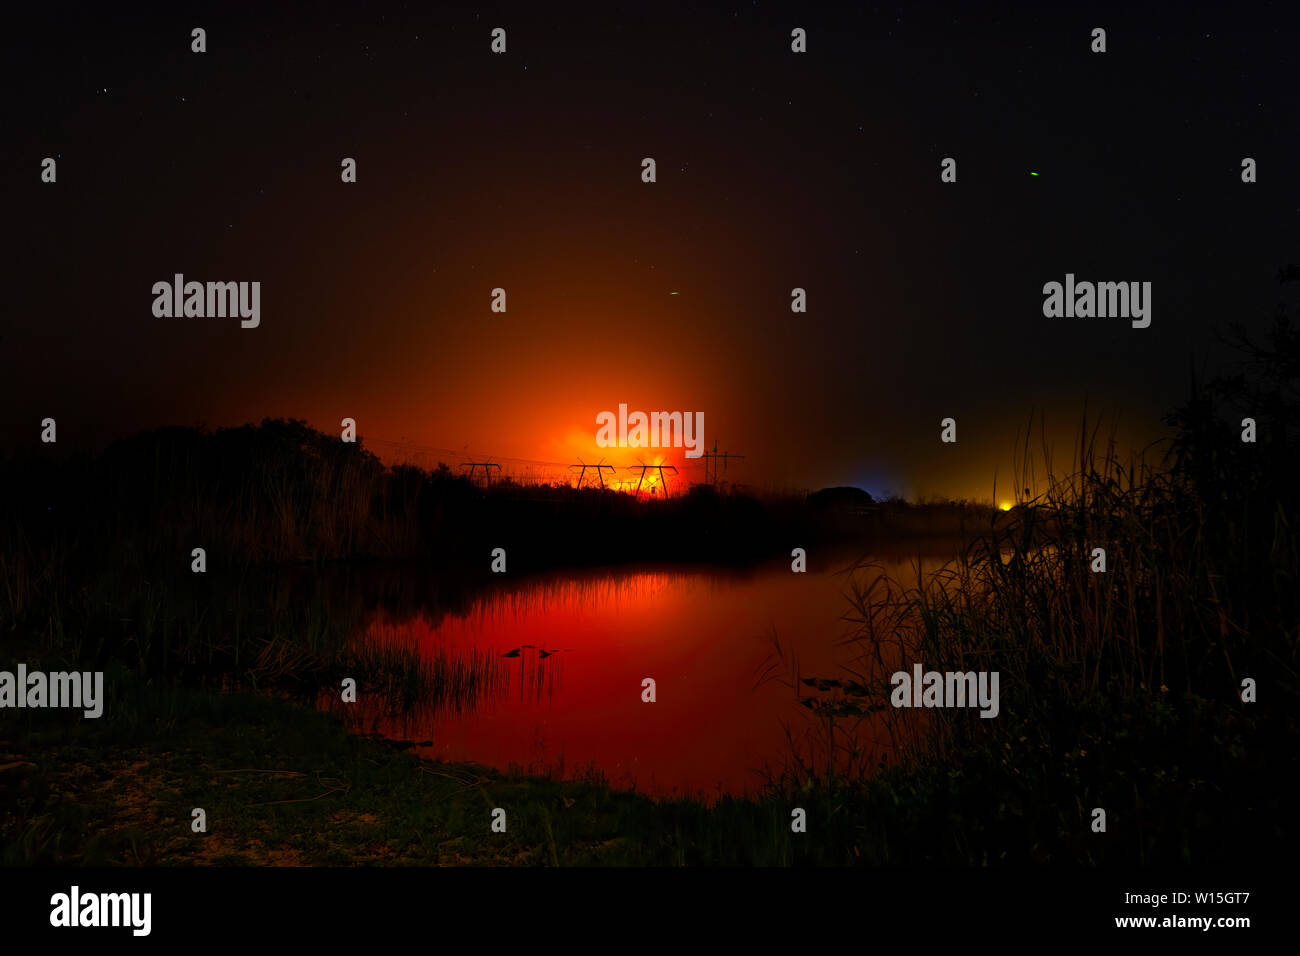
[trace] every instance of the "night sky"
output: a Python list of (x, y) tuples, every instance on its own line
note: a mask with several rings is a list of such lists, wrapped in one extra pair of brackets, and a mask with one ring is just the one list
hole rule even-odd
[[(0, 395), (5, 446), (38, 443), (41, 418), (57, 418), (60, 446), (92, 445), (146, 427), (297, 417), (331, 433), (350, 415), (362, 436), (507, 459), (635, 461), (638, 450), (594, 449), (596, 413), (618, 409), (704, 411), (706, 443), (747, 456), (736, 475), (758, 486), (855, 484), (875, 492), (991, 498), (994, 467), (1006, 485), (1013, 440), (1033, 412), (1043, 413), (1063, 458), (1084, 410), (1121, 414), (1121, 439), (1138, 446), (1164, 433), (1161, 416), (1185, 397), (1190, 369), (1220, 362), (1211, 332), (1237, 319), (1258, 332), (1296, 291), (1277, 282), (1278, 268), (1300, 260), (1300, 124), (1295, 113), (1300, 15), (1295, 4), (1166, 5), (1143, 12), (1094, 4), (988, 13), (973, 5), (652, 4), (387, 5), (230, 14), (177, 3), (161, 11), (55, 8), (5, 27), (4, 179), (6, 307), (0, 310)], [(1080, 280), (1152, 282), (1152, 326), (1135, 330), (1126, 319), (1044, 318), (1042, 285), (1070, 272)], [(190, 281), (261, 281), (261, 326), (244, 330), (237, 319), (154, 317), (151, 286), (180, 272)], [(958, 444), (938, 442), (942, 417), (958, 419)], [(43, 157), (57, 157), (57, 183), (40, 182)], [(940, 183), (940, 161), (956, 158), (958, 182)], [(1107, 29), (1107, 53), (1090, 53), (1092, 28)], [(207, 53), (191, 53), (191, 28), (207, 29)], [(790, 52), (792, 28), (807, 30), (808, 53)], [(342, 158), (357, 159), (357, 183), (340, 182)], [(808, 312), (791, 313), (792, 288), (807, 289)], [(1242, 158), (1258, 161), (1258, 183), (1241, 182)], [(507, 30), (507, 53), (492, 54), (490, 30)], [(656, 158), (658, 182), (641, 182), (642, 158)], [(506, 289), (508, 312), (489, 311), (494, 287)]]

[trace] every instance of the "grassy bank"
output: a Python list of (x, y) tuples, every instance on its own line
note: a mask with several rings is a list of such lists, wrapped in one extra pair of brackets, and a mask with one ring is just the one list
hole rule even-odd
[[(757, 800), (657, 800), (609, 789), (598, 780), (563, 781), (501, 773), (476, 765), (430, 763), (392, 743), (348, 734), (334, 717), (273, 696), (141, 685), (122, 673), (111, 677), (131, 701), (98, 722), (71, 718), (8, 725), (0, 749), (0, 859), (6, 865), (978, 865), (1053, 863), (1256, 861), (1279, 851), (1290, 838), (1284, 794), (1267, 798), (1286, 741), (1266, 739), (1267, 722), (1245, 716), (1226, 732), (1212, 705), (1189, 719), (1161, 702), (1116, 713), (1103, 701), (1088, 702), (1051, 729), (1018, 721), (939, 760), (880, 769), (866, 782), (822, 781), (775, 787)], [(1086, 811), (1094, 798), (1109, 808), (1109, 833), (1090, 833)], [(207, 812), (208, 832), (191, 832), (191, 811), (198, 806)], [(808, 832), (791, 833), (791, 810), (807, 811)], [(491, 812), (506, 809), (507, 833), (490, 832)]]
[[(835, 863), (854, 858), (851, 846), (824, 821), (832, 814), (813, 797), (800, 803), (817, 823), (813, 836), (791, 834), (789, 804), (775, 797), (758, 802), (725, 800), (711, 809), (695, 801), (656, 802), (635, 794), (612, 792), (599, 781), (561, 781), (503, 774), (483, 767), (426, 762), (390, 743), (350, 735), (330, 716), (275, 697), (138, 684), (127, 674), (116, 675), (131, 702), (97, 722), (70, 718), (53, 727), (47, 715), (16, 727), (11, 721), (0, 749), (0, 858), (6, 865), (661, 865)], [(198, 806), (207, 812), (208, 832), (191, 832), (191, 811)], [(506, 809), (507, 832), (491, 833), (491, 811)]]

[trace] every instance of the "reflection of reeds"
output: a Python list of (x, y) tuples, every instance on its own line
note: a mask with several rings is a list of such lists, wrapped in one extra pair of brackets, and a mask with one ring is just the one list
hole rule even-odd
[(319, 704), (342, 717), (349, 727), (389, 738), (434, 737), (440, 715), (461, 714), (514, 693), (511, 688), (517, 686), (520, 699), (550, 700), (560, 682), (560, 665), (550, 660), (502, 659), (495, 649), (458, 650), (368, 643), (355, 649), (355, 656), (338, 671), (349, 676), (364, 675), (358, 679), (359, 695), (356, 704), (342, 704), (339, 690), (332, 688), (320, 693)]
[(478, 663), (426, 660), (417, 667), (392, 648), (358, 645), (352, 639), (375, 612), (374, 603), (431, 620), (465, 606), (466, 593), (445, 586), (424, 588), (417, 601), (405, 592), (424, 583), (421, 575), (406, 575), (399, 588), (380, 568), (362, 576), (338, 569), (244, 569), (231, 574), (192, 575), (183, 572), (144, 577), (131, 562), (106, 565), (83, 586), (70, 587), (57, 568), (76, 554), (70, 548), (48, 552), (52, 567), (41, 568), (32, 558), (5, 547), (0, 554), (8, 590), (0, 590), (7, 602), (0, 614), (5, 628), (42, 638), (30, 650), (84, 669), (116, 660), (145, 677), (164, 677), (217, 686), (277, 687), (314, 695), (315, 689), (344, 670), (372, 679), (398, 702), (421, 697), (462, 700), (485, 670)]
[(350, 642), (345, 664), (369, 675), (366, 691), (376, 700), (362, 710), (369, 721), (401, 719), (403, 727), (426, 726), (439, 713), (464, 713), (484, 702), (517, 693), (518, 699), (545, 702), (552, 700), (562, 678), (563, 652), (542, 654), (540, 648), (525, 648), (515, 657), (504, 657), (498, 648), (479, 647), (456, 649), (446, 647), (426, 621), (419, 619), (398, 620), (382, 613), (372, 617)]
[(558, 652), (546, 658), (533, 654), (522, 654), (517, 665), (519, 670), (518, 677), (519, 699), (523, 701), (530, 700), (535, 703), (550, 703), (560, 685), (563, 672), (564, 652)]
[(359, 693), (357, 705), (342, 705), (339, 691), (332, 688), (322, 694), (322, 702), (346, 714), (354, 725), (369, 724), (375, 730), (380, 722), (398, 722), (405, 733), (412, 727), (427, 727), (437, 714), (466, 712), (486, 700), (500, 697), (508, 692), (511, 676), (509, 669), (492, 651), (475, 649), (452, 651), (442, 648), (405, 647), (381, 641), (362, 641), (338, 664), (337, 673), (356, 679)]
[(622, 602), (641, 604), (677, 586), (697, 583), (703, 578), (719, 581), (731, 580), (743, 572), (726, 569), (691, 567), (687, 569), (633, 566), (625, 567), (574, 570), (515, 581), (489, 582), (492, 587), (481, 592), (474, 598), (467, 611), (467, 616), (482, 618), (506, 617), (512, 618), (546, 612), (579, 608), (606, 607)]

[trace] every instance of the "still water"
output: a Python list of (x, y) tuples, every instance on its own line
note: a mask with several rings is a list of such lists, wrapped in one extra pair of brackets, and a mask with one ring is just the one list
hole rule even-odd
[[(370, 645), (416, 648), (421, 656), (446, 662), (474, 661), (479, 674), (474, 692), (442, 705), (402, 715), (359, 706), (350, 708), (354, 728), (415, 742), (421, 756), (573, 778), (594, 772), (613, 787), (634, 789), (654, 796), (744, 794), (761, 788), (764, 770), (778, 770), (790, 756), (787, 729), (799, 739), (813, 728), (814, 719), (799, 703), (800, 677), (835, 677), (863, 648), (844, 641), (855, 633), (850, 602), (852, 554), (793, 574), (788, 559), (744, 571), (702, 567), (634, 567), (548, 574), (483, 593), (460, 611), (433, 621), (420, 614), (403, 619), (379, 610), (371, 616), (356, 639)], [(872, 559), (903, 583), (915, 582), (917, 557)], [(645, 702), (645, 679), (654, 680), (655, 702)], [(926, 557), (924, 569), (943, 563), (941, 557)], [(774, 637), (784, 651), (778, 662)], [(875, 572), (857, 572), (859, 582)]]

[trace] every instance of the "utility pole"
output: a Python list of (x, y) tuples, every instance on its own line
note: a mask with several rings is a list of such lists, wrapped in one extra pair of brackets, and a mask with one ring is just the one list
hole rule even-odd
[[(721, 461), (725, 473), (729, 459), (744, 459), (745, 456), (724, 452), (720, 454), (717, 450), (717, 439), (711, 452), (707, 451), (702, 456), (705, 461), (705, 484), (712, 484), (716, 489), (720, 483), (720, 479), (718, 471), (718, 462)], [(709, 460), (713, 459), (713, 481), (709, 480)]]

